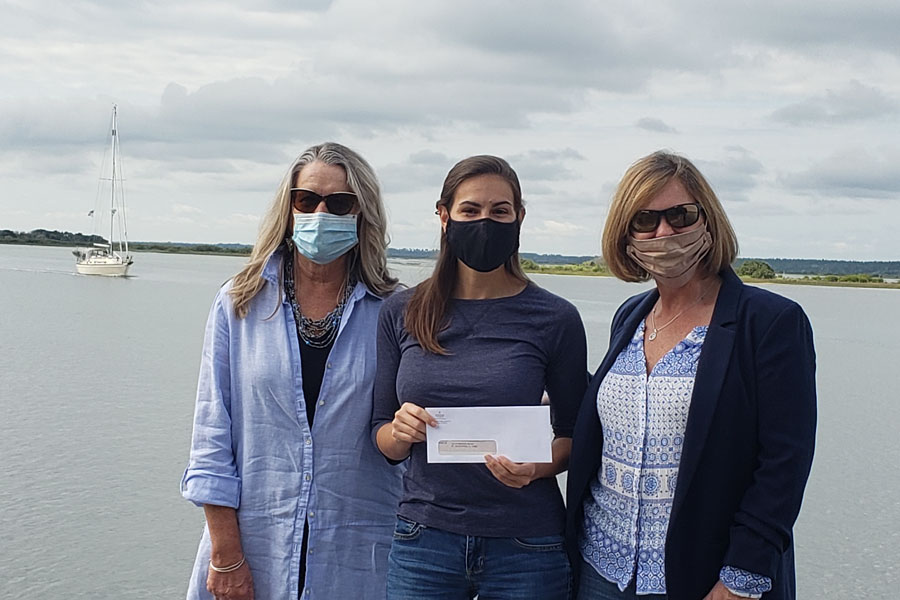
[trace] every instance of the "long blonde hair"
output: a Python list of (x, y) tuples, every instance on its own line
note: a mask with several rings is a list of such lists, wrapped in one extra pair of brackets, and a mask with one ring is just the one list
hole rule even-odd
[(388, 295), (397, 287), (397, 279), (392, 277), (387, 267), (387, 248), (389, 241), (384, 207), (377, 178), (371, 166), (356, 152), (338, 143), (326, 142), (309, 148), (297, 157), (286, 173), (260, 226), (259, 236), (247, 264), (234, 278), (230, 294), (233, 299), (235, 313), (240, 319), (247, 316), (250, 302), (263, 287), (264, 281), (261, 275), (267, 261), (290, 232), (291, 215), (290, 190), (298, 173), (308, 164), (315, 162), (339, 166), (345, 171), (349, 187), (357, 196), (360, 212), (358, 223), (359, 243), (347, 253), (347, 268), (352, 279), (364, 282), (370, 291), (380, 296)]

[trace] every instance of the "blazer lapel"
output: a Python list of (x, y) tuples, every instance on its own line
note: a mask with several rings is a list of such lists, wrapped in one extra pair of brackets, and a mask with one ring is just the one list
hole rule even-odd
[(646, 295), (629, 314), (625, 316), (622, 324), (612, 338), (605, 357), (595, 375), (605, 376), (612, 366), (624, 347), (629, 343), (641, 321), (651, 309), (659, 297), (658, 290), (655, 288), (646, 293)]
[(685, 432), (684, 443), (670, 520), (674, 521), (683, 502), (701, 456), (720, 394), (732, 352), (735, 338), (734, 324), (743, 284), (732, 269), (728, 268), (721, 273), (723, 280), (699, 360)]

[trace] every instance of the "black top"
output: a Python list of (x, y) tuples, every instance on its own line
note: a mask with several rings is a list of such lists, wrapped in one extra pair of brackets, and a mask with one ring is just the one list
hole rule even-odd
[(316, 405), (318, 400), (328, 356), (333, 346), (334, 342), (323, 348), (317, 348), (309, 345), (303, 341), (298, 336), (301, 359), (302, 384), (309, 427), (312, 428)]
[(297, 332), (301, 362), (301, 372), (303, 392), (309, 428), (312, 428), (316, 406), (321, 388), (328, 357), (334, 344), (334, 338), (324, 347), (312, 346), (303, 341), (299, 331), (301, 315), (300, 308), (295, 296), (295, 292), (293, 272), (293, 252), (290, 245), (285, 242), (281, 251), (286, 255), (283, 264), (283, 280), (285, 295), (292, 308)]
[[(550, 398), (552, 424), (556, 436), (571, 437), (578, 407), (587, 384), (585, 329), (575, 306), (531, 283), (517, 296), (483, 300), (453, 300), (449, 306), (449, 326), (437, 336), (448, 355), (427, 354), (403, 326), (403, 315), (413, 290), (400, 291), (385, 301), (380, 314), (377, 342), (378, 357), (374, 395), (373, 432), (391, 420), (400, 403), (408, 401), (424, 407), (540, 405), (545, 388)], [(499, 482), (483, 464), (428, 464), (426, 443), (413, 444), (398, 513), (405, 518), (456, 534), (492, 537), (530, 537), (563, 533), (565, 510), (555, 477), (540, 479), (519, 490)]]

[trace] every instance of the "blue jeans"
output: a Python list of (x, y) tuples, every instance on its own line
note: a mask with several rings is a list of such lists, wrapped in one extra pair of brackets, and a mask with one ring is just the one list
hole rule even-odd
[(624, 591), (620, 591), (617, 584), (610, 582), (597, 572), (592, 566), (582, 559), (576, 600), (666, 600), (666, 595), (636, 595), (634, 580), (631, 581)]
[(387, 600), (469, 600), (477, 596), (479, 600), (569, 600), (571, 591), (571, 570), (564, 549), (562, 535), (522, 538), (495, 538), (460, 535), (429, 527), (398, 517), (388, 563)]

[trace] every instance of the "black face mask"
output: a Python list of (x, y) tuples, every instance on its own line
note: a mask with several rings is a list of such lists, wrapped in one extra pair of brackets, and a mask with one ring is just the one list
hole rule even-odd
[(486, 218), (472, 221), (456, 221), (448, 219), (446, 230), (447, 242), (451, 253), (469, 267), (480, 272), (490, 272), (504, 264), (518, 249), (520, 224), (519, 219), (506, 223)]

